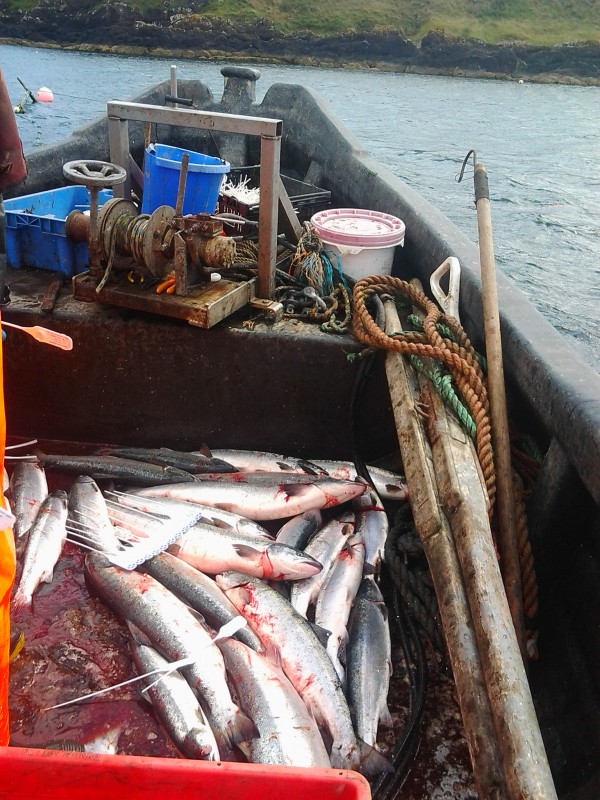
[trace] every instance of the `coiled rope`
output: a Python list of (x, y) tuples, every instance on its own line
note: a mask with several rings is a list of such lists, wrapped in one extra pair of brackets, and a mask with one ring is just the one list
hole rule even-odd
[[(356, 338), (367, 346), (396, 351), (406, 355), (433, 359), (442, 363), (448, 369), (461, 396), (473, 419), (476, 431), (475, 445), (490, 503), (490, 516), (493, 510), (496, 490), (496, 481), (492, 448), (488, 397), (483, 374), (475, 352), (465, 332), (456, 320), (444, 316), (440, 309), (420, 291), (405, 281), (391, 276), (373, 276), (362, 279), (355, 285), (353, 297), (354, 301), (353, 332)], [(372, 294), (389, 295), (395, 298), (409, 301), (424, 312), (423, 333), (405, 332), (390, 337), (376, 324), (367, 307), (367, 303)], [(436, 327), (441, 322), (452, 332), (454, 340), (442, 336)]]
[(296, 250), (290, 264), (289, 273), (300, 280), (305, 285), (313, 287), (321, 297), (332, 294), (334, 288), (334, 284), (340, 282), (345, 284), (339, 257), (331, 251), (324, 248), (322, 240), (309, 222), (305, 222)]
[[(454, 319), (448, 318), (421, 292), (410, 284), (397, 278), (382, 276), (373, 276), (357, 283), (354, 290), (354, 336), (370, 348), (379, 348), (395, 350), (407, 356), (413, 365), (430, 379), (435, 389), (454, 412), (463, 426), (474, 440), (490, 501), (492, 514), (495, 491), (495, 476), (492, 452), (488, 401), (481, 364), (486, 362), (475, 353), (463, 329)], [(534, 624), (539, 605), (538, 587), (527, 523), (525, 501), (527, 492), (521, 479), (525, 480), (529, 487), (534, 483), (539, 464), (536, 459), (513, 446), (512, 451), (515, 464), (517, 540), (522, 587), (524, 612), (526, 619), (529, 656), (536, 657), (536, 635)], [(408, 332), (393, 336), (386, 335), (367, 310), (367, 302), (386, 294), (409, 302), (423, 310), (426, 316), (422, 324), (423, 333)], [(406, 592), (413, 591), (396, 555), (392, 565), (392, 572), (404, 587)], [(431, 358), (447, 367), (449, 374), (444, 374), (439, 365), (425, 366), (424, 357)], [(457, 386), (464, 402), (456, 395), (452, 381)], [(406, 600), (411, 607), (415, 606), (407, 596)]]

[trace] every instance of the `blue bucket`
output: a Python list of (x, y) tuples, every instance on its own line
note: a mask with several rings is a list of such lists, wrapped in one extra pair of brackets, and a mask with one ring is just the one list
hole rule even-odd
[(183, 208), (183, 214), (214, 213), (216, 208), (223, 176), (230, 171), (230, 164), (223, 160), (196, 152), (161, 144), (149, 145), (146, 151), (145, 162), (144, 185), (141, 213), (150, 214), (160, 206), (167, 205), (175, 208), (182, 162), (184, 154), (189, 154), (189, 162)]

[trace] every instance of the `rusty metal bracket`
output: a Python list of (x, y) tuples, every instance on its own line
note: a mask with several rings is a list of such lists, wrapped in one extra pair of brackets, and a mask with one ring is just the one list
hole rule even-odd
[(255, 310), (266, 314), (275, 321), (280, 321), (283, 317), (284, 308), (282, 303), (261, 298), (254, 298), (249, 301), (249, 306)]

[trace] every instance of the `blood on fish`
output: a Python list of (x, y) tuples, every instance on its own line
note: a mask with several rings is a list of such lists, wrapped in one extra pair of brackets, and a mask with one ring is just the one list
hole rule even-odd
[(260, 561), (260, 565), (262, 569), (263, 573), (262, 577), (266, 580), (272, 579), (276, 579), (274, 566), (272, 562), (266, 549), (261, 553)]
[(325, 495), (327, 499), (325, 504), (322, 508), (327, 508), (334, 507), (338, 505), (339, 505), (339, 499), (332, 495), (326, 494), (328, 493), (323, 492)]

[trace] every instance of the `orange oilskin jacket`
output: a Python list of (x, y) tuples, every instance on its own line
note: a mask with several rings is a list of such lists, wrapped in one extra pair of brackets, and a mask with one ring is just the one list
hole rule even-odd
[[(8, 689), (9, 671), (10, 619), (10, 596), (15, 574), (15, 549), (12, 528), (0, 530), (0, 745), (8, 745), (9, 739)], [(5, 434), (6, 430), (5, 421), (3, 385), (1, 378), (2, 374), (2, 346), (0, 337), (0, 474), (3, 474), (4, 464)], [(5, 502), (3, 492), (0, 492), (0, 503), (4, 506)]]

